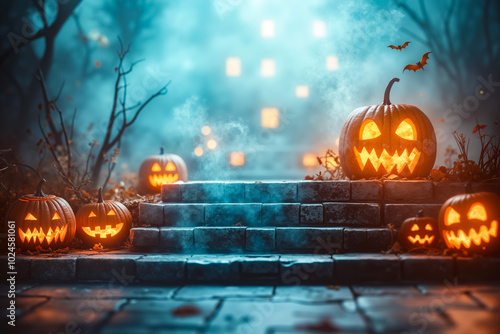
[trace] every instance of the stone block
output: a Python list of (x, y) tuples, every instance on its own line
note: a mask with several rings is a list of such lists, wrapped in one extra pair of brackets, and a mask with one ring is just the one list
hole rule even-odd
[(241, 277), (244, 279), (251, 279), (257, 277), (264, 277), (268, 276), (276, 278), (279, 271), (279, 255), (274, 255), (272, 256), (247, 256), (242, 259), (240, 263), (241, 269)]
[(394, 202), (417, 203), (432, 203), (434, 200), (433, 189), (433, 185), (432, 181), (418, 180), (398, 181), (400, 180), (389, 180), (383, 182), (384, 191), (384, 198), (386, 202)]
[(376, 252), (385, 251), (391, 247), (393, 242), (397, 240), (397, 233), (395, 237), (391, 238), (391, 230), (387, 228), (368, 228), (366, 235), (366, 243), (365, 247), (366, 251)]
[(346, 201), (350, 199), (350, 185), (349, 181), (302, 181), (298, 183), (298, 197), (297, 199), (299, 203), (316, 203), (321, 202), (342, 201)]
[(245, 201), (245, 183), (239, 182), (228, 182), (224, 184), (224, 203), (244, 203)]
[(137, 227), (130, 230), (130, 238), (132, 246), (141, 247), (158, 247), (160, 240), (159, 228), (155, 227)]
[(246, 243), (245, 233), (246, 227), (198, 227), (194, 229), (194, 237), (195, 249), (198, 251), (241, 251), (245, 249), (245, 241)]
[(256, 228), (250, 227), (246, 229), (246, 250), (256, 252), (273, 252), (275, 249), (275, 228)]
[(323, 216), (323, 205), (321, 204), (301, 204), (300, 207), (300, 224), (311, 225), (319, 224), (322, 225), (324, 221)]
[(454, 274), (454, 262), (452, 257), (446, 256), (436, 256), (418, 255), (404, 254), (399, 256), (402, 261), (403, 279), (409, 281), (433, 281), (442, 282), (446, 280), (452, 281)]
[(31, 279), (45, 281), (67, 281), (74, 280), (76, 276), (76, 257), (60, 257), (58, 258), (35, 258), (31, 260)]
[(222, 201), (224, 197), (224, 182), (190, 182), (188, 183), (182, 184), (181, 188), (182, 196), (182, 201), (185, 203), (218, 203)]
[(276, 228), (276, 249), (279, 251), (290, 251), (309, 252), (317, 254), (332, 254), (342, 247), (343, 232), (343, 228), (301, 227), (290, 227), (286, 228)]
[(280, 268), (280, 283), (288, 285), (299, 285), (311, 283), (326, 283), (332, 281), (334, 269), (334, 264), (331, 256), (325, 255), (282, 255), (279, 262)]
[(373, 203), (323, 203), (324, 211), (324, 218), (325, 224), (346, 227), (346, 226), (355, 227), (377, 227), (381, 225), (380, 205)]
[(205, 223), (209, 226), (232, 226), (236, 225), (243, 226), (261, 226), (261, 203), (246, 203), (242, 204), (210, 204), (205, 207)]
[(285, 203), (296, 202), (297, 196), (297, 182), (256, 182), (254, 183), (245, 183), (245, 202), (264, 203)]
[(152, 255), (141, 258), (136, 261), (137, 279), (141, 281), (156, 282), (178, 282), (181, 280), (185, 279), (185, 271), (187, 260), (187, 256), (173, 255)]
[(384, 225), (391, 224), (399, 228), (403, 222), (408, 218), (416, 216), (419, 210), (423, 210), (423, 216), (427, 217), (431, 217), (438, 220), (439, 212), (441, 205), (439, 204), (385, 204), (384, 209)]
[(170, 183), (168, 184), (166, 183), (161, 185), (161, 201), (167, 203), (177, 203), (182, 202), (181, 183)]
[(500, 279), (500, 257), (495, 257), (473, 258), (459, 257), (455, 259), (456, 263), (456, 275), (460, 282), (481, 281), (492, 280), (498, 282)]
[(194, 228), (167, 227), (163, 227), (159, 229), (160, 240), (159, 245), (163, 250), (181, 251), (190, 251), (194, 249)]
[(296, 203), (281, 203), (279, 204), (262, 204), (262, 213), (261, 222), (262, 226), (299, 226), (299, 218), (300, 204)]
[(76, 278), (79, 280), (103, 280), (108, 281), (112, 280), (123, 281), (133, 281), (136, 277), (136, 269), (135, 260), (141, 257), (139, 256), (124, 256), (126, 255), (114, 256), (99, 255), (97, 256), (81, 257), (77, 258), (76, 267)]
[(187, 266), (187, 270), (188, 280), (192, 282), (203, 283), (218, 282), (233, 282), (239, 279), (239, 263), (240, 259), (238, 256), (230, 255), (219, 255), (216, 257), (204, 255), (194, 255), (188, 259)]
[(166, 204), (163, 206), (164, 214), (164, 226), (185, 227), (191, 227), (203, 225), (205, 224), (205, 204), (184, 204)]
[(351, 181), (351, 199), (355, 201), (383, 201), (383, 189), (382, 182), (374, 180), (364, 180), (362, 181)]
[(401, 280), (401, 261), (396, 255), (362, 254), (348, 254), (346, 255), (333, 255), (334, 265), (335, 266), (334, 281), (338, 283), (367, 282), (386, 281), (388, 282)]
[(366, 249), (367, 229), (361, 228), (345, 228), (343, 232), (343, 249), (346, 251), (358, 252), (365, 251)]
[(163, 207), (161, 204), (145, 203), (139, 203), (139, 223), (145, 225), (150, 225), (159, 226), (163, 225), (164, 221), (163, 212)]

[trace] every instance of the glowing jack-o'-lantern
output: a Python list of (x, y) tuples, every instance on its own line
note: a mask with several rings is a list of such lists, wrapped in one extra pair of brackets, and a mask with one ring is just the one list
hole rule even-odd
[(395, 174), (407, 178), (424, 177), (428, 175), (435, 161), (436, 155), (436, 138), (432, 124), (425, 114), (415, 106), (400, 104), (391, 104), (389, 97), (392, 85), (400, 79), (394, 77), (386, 88), (383, 105), (378, 105), (358, 108), (351, 113), (344, 124), (341, 133), (339, 147), (340, 162), (345, 173), (351, 179), (378, 177), (388, 174)]
[(468, 251), (473, 253), (490, 254), (500, 249), (500, 241), (498, 237), (498, 232), (500, 217), (500, 197), (495, 194), (488, 192), (484, 192), (472, 193), (471, 184), (466, 184), (466, 193), (454, 196), (447, 200), (443, 205), (440, 211), (439, 220), (440, 233), (448, 248), (452, 249)]
[(423, 213), (421, 209), (417, 214), (417, 216), (406, 219), (401, 226), (399, 233), (399, 238), (400, 244), (409, 250), (413, 249), (422, 248), (436, 247), (439, 239), (438, 224), (436, 220), (430, 217), (423, 217)]
[(61, 198), (54, 195), (47, 195), (43, 193), (42, 186), (46, 182), (44, 178), (39, 183), (35, 194), (29, 194), (22, 197), (12, 204), (7, 215), (8, 221), (15, 221), (16, 227), (16, 246), (23, 250), (34, 250), (39, 246), (45, 249), (49, 248), (54, 249), (67, 247), (74, 238), (76, 229), (75, 216), (68, 202)]
[(160, 155), (154, 155), (147, 158), (141, 165), (139, 171), (139, 181), (141, 189), (150, 193), (159, 193), (161, 190), (161, 185), (164, 183), (174, 183), (178, 181), (182, 181), (187, 182), (187, 168), (183, 159), (177, 155), (173, 154), (164, 154), (162, 147), (161, 150)]
[(124, 241), (128, 235), (131, 227), (132, 217), (130, 211), (122, 204), (118, 202), (109, 200), (103, 201), (102, 188), (100, 188), (98, 194), (98, 199), (97, 203), (93, 203), (87, 204), (81, 207), (76, 214), (77, 230), (79, 237), (87, 244), (91, 246), (99, 243), (105, 247), (112, 247)]

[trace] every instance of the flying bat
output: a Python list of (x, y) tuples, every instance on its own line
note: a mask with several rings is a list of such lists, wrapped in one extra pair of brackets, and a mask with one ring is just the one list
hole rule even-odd
[(417, 65), (409, 64), (404, 67), (403, 74), (405, 70), (413, 71), (415, 72), (420, 69), (424, 70), (424, 65), (426, 65), (429, 58), (429, 54), (432, 52), (426, 52), (422, 57), (421, 61), (417, 62)]
[(388, 47), (392, 48), (390, 49), (395, 49), (400, 51), (408, 46), (411, 42), (408, 41), (406, 42), (401, 45), (396, 46), (394, 45), (389, 45)]

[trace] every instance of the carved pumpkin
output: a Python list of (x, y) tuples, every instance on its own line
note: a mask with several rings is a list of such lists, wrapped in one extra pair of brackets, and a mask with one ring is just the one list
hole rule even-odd
[(46, 180), (44, 179), (39, 183), (35, 194), (29, 194), (22, 197), (12, 204), (7, 215), (8, 221), (15, 221), (16, 227), (16, 247), (25, 250), (34, 250), (39, 246), (45, 249), (49, 248), (54, 249), (67, 247), (74, 238), (76, 229), (75, 216), (68, 202), (61, 198), (54, 195), (47, 195), (43, 193), (42, 187)]
[(412, 217), (405, 220), (401, 226), (399, 234), (399, 238), (400, 244), (409, 250), (414, 249), (421, 248), (436, 247), (439, 239), (438, 224), (436, 220), (430, 217), (422, 217), (423, 213), (421, 209), (414, 218)]
[(187, 182), (187, 168), (185, 162), (180, 156), (173, 154), (164, 154), (162, 147), (161, 150), (160, 155), (154, 155), (147, 158), (141, 165), (139, 171), (139, 181), (141, 189), (150, 193), (159, 193), (161, 190), (161, 184), (166, 183), (174, 183), (178, 181), (182, 181)]
[(351, 113), (344, 124), (341, 133), (339, 147), (339, 153), (341, 165), (346, 175), (352, 179), (378, 177), (388, 174), (396, 174), (402, 177), (410, 178), (423, 177), (427, 176), (434, 164), (436, 156), (436, 138), (432, 124), (425, 114), (415, 106), (400, 104), (391, 104), (389, 97), (392, 85), (400, 79), (394, 77), (386, 88), (383, 105), (378, 105), (358, 108)]
[(440, 211), (439, 220), (439, 226), (441, 235), (448, 248), (458, 250), (464, 250), (472, 253), (489, 254), (496, 252), (500, 249), (500, 241), (498, 237), (498, 224), (500, 220), (500, 197), (495, 194), (488, 192), (484, 192), (472, 193), (471, 184), (466, 184), (466, 193), (454, 196), (447, 200), (443, 205)]
[(132, 217), (130, 211), (122, 204), (118, 202), (109, 200), (104, 201), (102, 195), (102, 187), (99, 190), (97, 203), (93, 203), (87, 204), (81, 207), (76, 214), (77, 230), (79, 237), (87, 244), (91, 246), (99, 243), (105, 247), (112, 247), (124, 241), (128, 235), (131, 227)]

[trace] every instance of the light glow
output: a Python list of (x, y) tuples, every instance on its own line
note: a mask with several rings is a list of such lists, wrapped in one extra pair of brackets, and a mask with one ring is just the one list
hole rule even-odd
[(194, 154), (199, 157), (203, 155), (204, 151), (203, 148), (199, 147), (196, 147), (194, 150)]
[(261, 36), (264, 38), (270, 38), (274, 37), (275, 33), (275, 25), (273, 20), (263, 20), (261, 23)]
[(179, 178), (177, 173), (173, 174), (157, 174), (149, 175), (149, 180), (150, 184), (154, 187), (158, 187), (165, 183), (173, 183), (178, 182)]
[(315, 154), (311, 153), (307, 153), (303, 155), (303, 157), (302, 162), (305, 167), (313, 167), (317, 165), (318, 163), (317, 157)]
[(355, 156), (361, 169), (363, 171), (369, 160), (377, 172), (382, 165), (386, 172), (390, 173), (395, 166), (398, 173), (401, 173), (405, 167), (408, 167), (412, 174), (420, 158), (421, 152), (416, 148), (413, 149), (409, 155), (406, 148), (400, 155), (397, 150), (392, 156), (384, 149), (379, 157), (373, 148), (370, 153), (364, 146), (360, 153), (356, 147), (354, 147)]
[(370, 119), (366, 119), (362, 124), (360, 128), (360, 139), (363, 140), (367, 140), (376, 138), (381, 135), (381, 133), (378, 127), (374, 121)]
[(226, 75), (234, 77), (242, 75), (241, 74), (241, 62), (240, 58), (232, 57), (226, 59)]
[(169, 161), (166, 166), (165, 169), (167, 171), (175, 171), (177, 169), (175, 165), (170, 161)]
[(460, 223), (461, 218), (459, 213), (451, 207), (447, 207), (445, 211), (445, 217), (444, 221), (446, 226), (451, 226), (449, 225)]
[(29, 212), (25, 218), (25, 220), (37, 220), (37, 218), (35, 217), (30, 213)]
[(425, 227), (426, 230), (432, 231), (433, 229), (431, 225), (429, 224), (428, 223)]
[(313, 36), (316, 37), (325, 37), (326, 35), (326, 25), (324, 21), (314, 21), (313, 24)]
[(154, 163), (154, 164), (151, 169), (151, 171), (156, 172), (158, 172), (162, 170), (159, 164), (158, 163)]
[(24, 233), (21, 228), (18, 228), (18, 233), (20, 238), (23, 243), (25, 242), (30, 243), (32, 240), (34, 245), (38, 241), (41, 245), (45, 239), (49, 246), (53, 240), (56, 242), (59, 240), (62, 241), (64, 240), (67, 232), (68, 225), (66, 224), (61, 229), (58, 225), (54, 230), (50, 227), (44, 231), (43, 227), (40, 227), (40, 229), (35, 228), (31, 231), (29, 227)]
[(211, 132), (211, 128), (208, 126), (203, 126), (201, 130), (201, 133), (206, 136), (210, 135)]
[(261, 62), (261, 76), (266, 77), (273, 77), (275, 74), (275, 63), (273, 59), (263, 59)]
[(400, 123), (395, 133), (400, 137), (404, 139), (411, 140), (416, 140), (416, 131), (414, 123), (408, 118), (407, 118)]
[(419, 229), (418, 225), (416, 224), (414, 224), (411, 229), (411, 231), (418, 231)]
[(214, 139), (210, 139), (209, 141), (208, 139), (207, 145), (208, 149), (212, 150), (216, 148), (217, 147), (217, 143)]
[(334, 70), (338, 70), (339, 67), (338, 58), (337, 56), (328, 56), (326, 60), (326, 66), (327, 70), (333, 71)]
[(474, 203), (471, 207), (468, 213), (468, 218), (469, 220), (473, 219), (477, 219), (482, 221), (486, 221), (487, 219), (487, 215), (485, 207), (482, 204), (478, 202), (479, 203)]
[(244, 152), (231, 152), (230, 157), (230, 164), (233, 166), (241, 166), (245, 165), (245, 156)]
[(309, 96), (309, 93), (308, 86), (296, 86), (296, 96), (300, 98), (305, 98)]
[(463, 230), (459, 230), (457, 235), (452, 231), (443, 231), (443, 236), (448, 248), (453, 248), (460, 249), (462, 246), (470, 249), (472, 242), (479, 247), (483, 240), (486, 244), (490, 242), (490, 237), (496, 237), (497, 235), (498, 223), (495, 219), (491, 224), (489, 229), (484, 225), (480, 226), (478, 233), (474, 228), (470, 229), (467, 235)]
[(408, 237), (409, 240), (414, 244), (418, 242), (418, 243), (423, 245), (424, 244), (426, 243), (431, 244), (433, 241), (435, 237), (436, 236), (430, 236), (426, 235), (422, 238), (421, 239), (420, 235), (416, 235), (415, 237), (409, 236)]
[(88, 235), (92, 237), (94, 237), (98, 236), (102, 239), (106, 239), (107, 237), (108, 236), (113, 237), (119, 233), (122, 230), (124, 223), (118, 223), (114, 229), (111, 225), (106, 225), (104, 229), (102, 229), (102, 231), (100, 226), (96, 226), (93, 230), (89, 227), (82, 227), (82, 230)]
[(52, 216), (52, 220), (54, 220), (61, 219), (57, 212), (55, 212), (53, 218)]
[(279, 125), (279, 113), (278, 109), (274, 108), (263, 108), (261, 111), (261, 124), (263, 128), (277, 128)]

